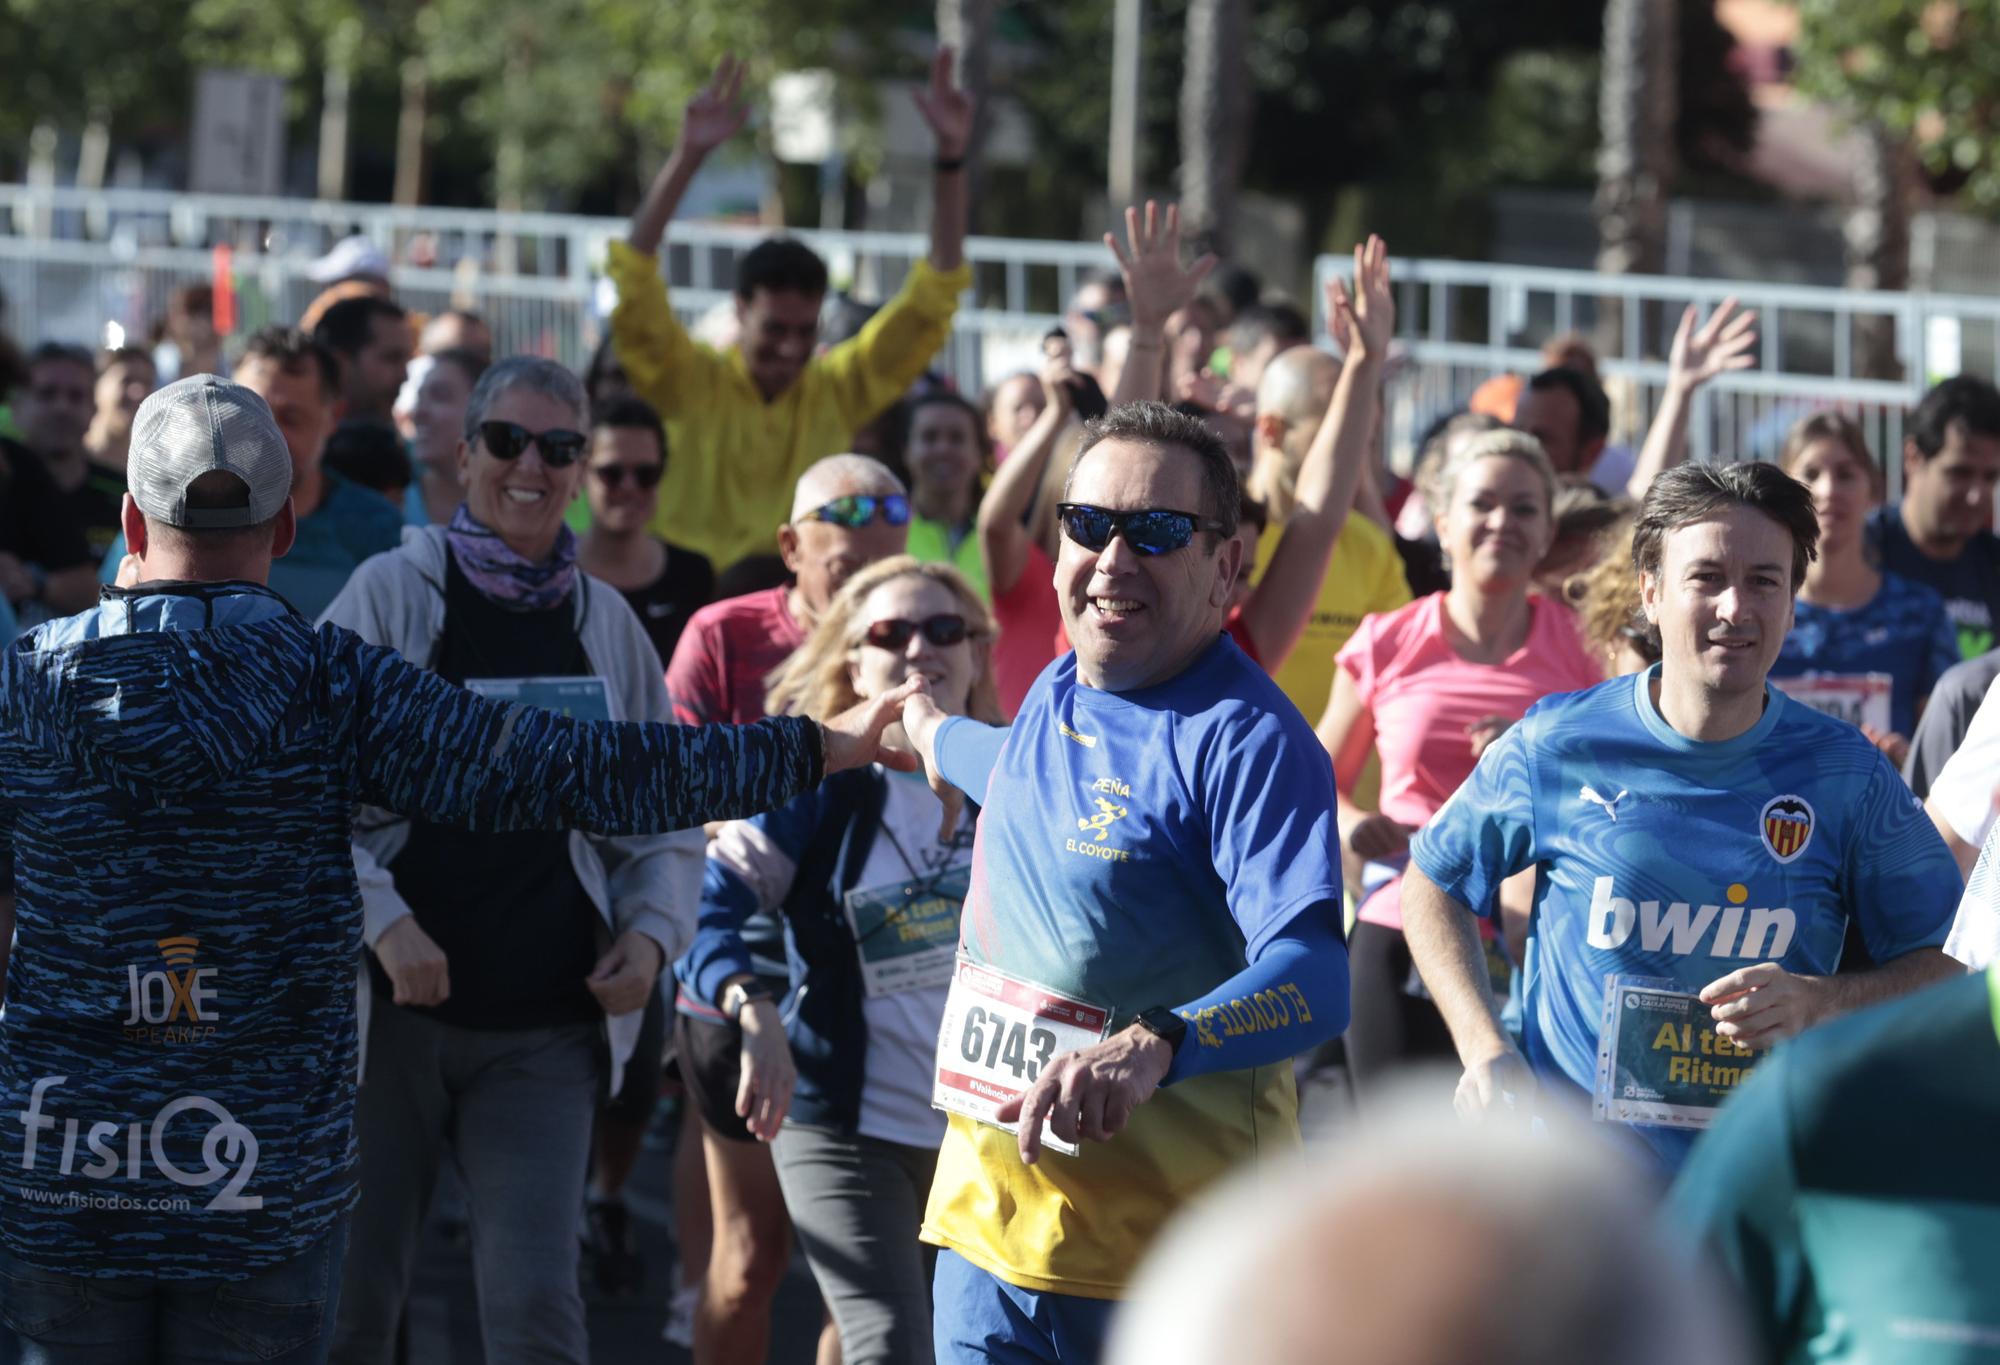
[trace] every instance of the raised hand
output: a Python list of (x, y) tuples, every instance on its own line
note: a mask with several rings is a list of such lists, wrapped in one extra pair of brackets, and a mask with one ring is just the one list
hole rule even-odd
[(1691, 303), (1684, 311), (1671, 346), (1669, 361), (1669, 382), (1689, 392), (1722, 373), (1750, 368), (1756, 363), (1752, 352), (1758, 337), (1752, 329), (1757, 316), (1753, 310), (1736, 315), (1737, 301), (1734, 297), (1725, 299), (1705, 323), (1697, 329), (1698, 308)]
[(828, 775), (880, 761), (885, 767), (914, 772), (921, 766), (916, 755), (882, 745), (884, 730), (902, 718), (903, 702), (926, 689), (925, 679), (915, 675), (889, 692), (861, 703), (821, 723), (825, 746), (824, 774)]
[(1389, 273), (1389, 260), (1386, 245), (1379, 236), (1371, 234), (1365, 243), (1355, 246), (1355, 283), (1352, 291), (1338, 275), (1331, 279), (1326, 288), (1325, 298), (1330, 334), (1349, 359), (1385, 361), (1394, 334), (1395, 308)]
[(949, 47), (940, 47), (933, 59), (928, 87), (914, 92), (915, 103), (933, 133), (939, 160), (952, 161), (963, 158), (969, 144), (976, 108), (976, 102), (955, 84), (952, 72), (954, 53)]
[(707, 85), (687, 102), (678, 136), (680, 146), (698, 156), (705, 156), (740, 131), (747, 120), (749, 106), (741, 98), (747, 63), (731, 54), (724, 55)]
[(1138, 207), (1129, 205), (1125, 211), (1127, 246), (1122, 248), (1114, 234), (1106, 233), (1103, 239), (1117, 259), (1125, 284), (1135, 333), (1163, 328), (1167, 319), (1194, 298), (1199, 286), (1218, 262), (1212, 253), (1183, 268), (1180, 258), (1180, 225), (1177, 205), (1167, 205), (1163, 221), (1156, 201), (1145, 203), (1143, 224)]

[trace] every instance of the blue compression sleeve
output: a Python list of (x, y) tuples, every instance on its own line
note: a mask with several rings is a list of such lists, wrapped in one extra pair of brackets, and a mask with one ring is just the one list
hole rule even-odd
[(1010, 731), (1006, 726), (993, 726), (963, 717), (951, 717), (940, 725), (934, 737), (934, 753), (941, 774), (976, 804), (984, 806), (989, 781)]
[(1320, 902), (1298, 913), (1242, 971), (1199, 1000), (1177, 1007), (1175, 1013), (1189, 1021), (1189, 1030), (1162, 1085), (1213, 1072), (1249, 1069), (1291, 1058), (1344, 1031), (1349, 1017), (1349, 976), (1347, 955), (1337, 927), (1340, 907), (1335, 902)]

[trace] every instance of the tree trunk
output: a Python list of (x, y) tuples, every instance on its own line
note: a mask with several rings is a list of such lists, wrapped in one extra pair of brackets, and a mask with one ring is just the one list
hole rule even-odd
[(1233, 242), (1236, 207), (1249, 126), (1249, 86), (1245, 55), (1247, 16), (1244, 0), (1192, 0), (1188, 12), (1180, 113), (1182, 225), (1194, 251), (1227, 252)]
[(393, 199), (394, 204), (414, 206), (424, 202), (428, 179), (427, 138), (428, 76), (426, 64), (421, 57), (410, 57), (403, 64), (397, 136)]
[(323, 200), (344, 200), (347, 192), (350, 94), (355, 52), (362, 36), (357, 22), (344, 23), (330, 35), (326, 45), (318, 161), (318, 197)]
[[(1606, 0), (1600, 98), (1600, 143), (1595, 211), (1601, 239), (1596, 267), (1604, 273), (1658, 273), (1664, 268), (1668, 198), (1674, 171), (1674, 132), (1677, 110), (1677, 0)], [(1609, 354), (1622, 351), (1622, 310), (1609, 300), (1600, 313), (1600, 348)]]
[(1141, 51), (1143, 44), (1144, 0), (1115, 0), (1113, 35), (1107, 193), (1109, 213), (1114, 217), (1139, 198), (1142, 180), (1140, 116), (1141, 80)]
[[(1863, 154), (1857, 157), (1851, 169), (1852, 201), (1844, 223), (1847, 287), (1856, 289), (1901, 291), (1908, 288), (1915, 163), (1908, 141), (1877, 121), (1861, 128)], [(1853, 368), (1856, 378), (1900, 379), (1903, 367), (1896, 350), (1895, 318), (1885, 315), (1854, 318)]]
[(955, 50), (955, 75), (962, 89), (975, 100), (975, 115), (966, 153), (966, 169), (970, 231), (976, 232), (980, 229), (985, 186), (982, 151), (991, 122), (990, 77), (993, 0), (937, 0), (935, 19), (940, 43)]

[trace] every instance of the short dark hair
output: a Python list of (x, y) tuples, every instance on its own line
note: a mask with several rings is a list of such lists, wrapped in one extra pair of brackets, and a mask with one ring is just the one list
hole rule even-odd
[(70, 343), (46, 341), (36, 345), (26, 358), (26, 370), (30, 374), (41, 365), (53, 363), (63, 363), (78, 366), (94, 376), (97, 372), (95, 361), (90, 351), (85, 347)]
[(114, 365), (136, 362), (144, 364), (157, 373), (157, 365), (151, 352), (145, 348), (134, 346), (121, 346), (103, 350), (96, 358), (95, 371), (100, 377)]
[(330, 399), (338, 394), (340, 386), (338, 363), (332, 354), (313, 336), (295, 327), (269, 326), (251, 334), (245, 342), (236, 362), (238, 367), (251, 360), (269, 360), (286, 373), (312, 372), (316, 374), (323, 395)]
[(1959, 424), (1968, 434), (2000, 438), (2000, 391), (1990, 382), (1972, 375), (1959, 375), (1942, 381), (1933, 387), (1920, 402), (1911, 417), (1908, 438), (1925, 460), (1934, 457), (1941, 451), (1952, 424)]
[(429, 353), (428, 358), (435, 364), (447, 364), (459, 370), (470, 384), (475, 386), (491, 362), (479, 353), (466, 348), (451, 347)]
[(1300, 310), (1283, 301), (1255, 305), (1238, 312), (1229, 329), (1228, 339), (1232, 349), (1249, 350), (1267, 340), (1275, 340), (1287, 346), (1310, 340), (1310, 325)]
[(1114, 439), (1149, 445), (1178, 447), (1191, 453), (1201, 463), (1204, 508), (1183, 510), (1205, 511), (1221, 526), (1220, 537), (1234, 536), (1241, 517), (1241, 479), (1223, 441), (1201, 419), (1181, 413), (1162, 403), (1147, 400), (1118, 407), (1084, 425), (1082, 440), (1064, 483), (1065, 500), (1084, 457), (1100, 442)]
[(763, 240), (743, 256), (737, 266), (736, 295), (747, 302), (759, 289), (773, 292), (796, 292), (812, 297), (824, 297), (830, 284), (825, 261), (797, 238), (779, 237)]
[(1666, 536), (1675, 529), (1707, 519), (1716, 512), (1730, 506), (1749, 506), (1789, 531), (1793, 544), (1791, 587), (1795, 591), (1804, 580), (1808, 563), (1817, 558), (1819, 527), (1810, 490), (1771, 463), (1742, 462), (1723, 465), (1685, 463), (1658, 475), (1648, 490), (1633, 529), (1632, 561), (1640, 573), (1660, 573)]
[(375, 419), (357, 418), (341, 422), (327, 438), (322, 464), (348, 481), (381, 494), (408, 487), (413, 477), (411, 463), (400, 436), (392, 425)]
[(636, 429), (650, 432), (656, 439), (662, 467), (666, 464), (668, 453), (668, 442), (663, 423), (657, 411), (650, 403), (636, 397), (624, 396), (593, 405), (591, 427), (593, 432), (599, 429)]
[(1557, 366), (1540, 371), (1528, 381), (1527, 388), (1538, 393), (1561, 389), (1569, 392), (1577, 402), (1579, 413), (1578, 438), (1585, 443), (1607, 436), (1610, 428), (1610, 404), (1604, 388), (1590, 375), (1571, 367)]
[[(149, 535), (157, 539), (171, 539), (202, 550), (220, 550), (248, 541), (269, 540), (277, 517), (275, 513), (271, 518), (248, 526), (209, 528), (178, 527), (147, 517)], [(187, 511), (240, 510), (250, 507), (250, 486), (238, 475), (228, 470), (212, 469), (189, 482), (183, 493)]]
[(913, 434), (918, 412), (929, 407), (948, 407), (961, 412), (970, 424), (975, 448), (980, 454), (983, 462), (991, 458), (991, 440), (982, 408), (953, 389), (932, 388), (906, 400), (903, 405), (903, 448), (907, 451), (909, 439)]
[(378, 316), (400, 322), (407, 319), (405, 309), (391, 301), (370, 294), (340, 300), (326, 309), (313, 330), (313, 338), (338, 356), (356, 356), (371, 341), (374, 321)]

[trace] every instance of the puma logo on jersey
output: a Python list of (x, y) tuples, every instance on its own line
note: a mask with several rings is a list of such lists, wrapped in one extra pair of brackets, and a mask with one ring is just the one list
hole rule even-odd
[[(1616, 895), (1612, 876), (1596, 877), (1587, 920), (1587, 942), (1593, 947), (1612, 951), (1626, 946), (1636, 931), (1643, 952), (1775, 960), (1784, 958), (1796, 935), (1797, 916), (1792, 908), (1747, 908), (1741, 904), (1707, 904), (1697, 907), (1685, 902), (1633, 901)], [(1731, 897), (1743, 893), (1733, 887)]]
[(1601, 806), (1613, 822), (1617, 821), (1616, 805), (1628, 795), (1628, 790), (1620, 790), (1617, 795), (1607, 799), (1600, 794), (1589, 784), (1582, 786), (1579, 792), (1580, 799)]

